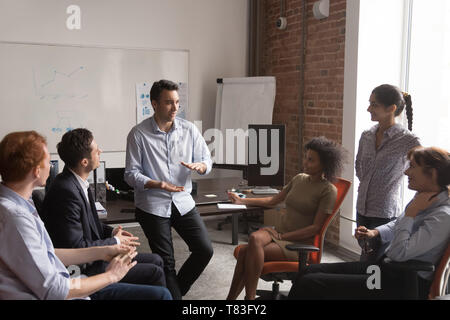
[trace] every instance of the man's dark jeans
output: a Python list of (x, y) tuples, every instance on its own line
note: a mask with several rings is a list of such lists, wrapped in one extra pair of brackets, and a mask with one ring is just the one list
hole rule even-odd
[[(166, 277), (166, 284), (174, 299), (178, 300), (187, 293), (192, 285), (197, 279), (206, 267), (213, 255), (213, 248), (203, 221), (195, 207), (185, 215), (181, 215), (173, 203), (172, 204), (171, 218), (164, 218), (148, 213), (136, 208), (136, 219), (140, 224), (148, 240), (152, 252), (161, 256), (164, 262), (164, 269)], [(175, 268), (174, 250), (172, 239), (172, 226), (188, 246), (191, 253), (177, 274)]]

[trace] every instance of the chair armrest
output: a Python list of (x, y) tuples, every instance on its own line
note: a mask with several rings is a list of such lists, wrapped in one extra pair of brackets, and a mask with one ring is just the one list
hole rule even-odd
[(432, 263), (428, 262), (421, 261), (415, 260), (410, 260), (402, 262), (400, 262), (394, 261), (388, 258), (383, 259), (383, 264), (394, 270), (409, 271), (429, 271), (431, 272), (435, 270), (435, 266)]
[(298, 267), (298, 272), (300, 273), (306, 268), (308, 255), (309, 252), (316, 252), (320, 250), (320, 249), (312, 245), (300, 244), (290, 244), (285, 247), (289, 250), (298, 252), (298, 262), (299, 260)]
[(290, 245), (286, 245), (286, 247), (288, 250), (295, 251), (299, 251), (316, 252), (320, 250), (320, 249), (316, 247), (311, 245), (301, 244), (288, 244)]

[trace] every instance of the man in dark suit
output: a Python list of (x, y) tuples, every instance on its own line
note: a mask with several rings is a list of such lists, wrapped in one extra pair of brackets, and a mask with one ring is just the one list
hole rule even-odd
[[(90, 131), (86, 129), (75, 129), (64, 134), (61, 141), (57, 146), (58, 154), (65, 164), (63, 171), (55, 179), (45, 196), (42, 208), (42, 218), (54, 245), (59, 248), (79, 248), (117, 244), (117, 243), (135, 246), (140, 244), (137, 237), (119, 227), (113, 228), (103, 223), (99, 220), (95, 206), (95, 202), (87, 180), (89, 173), (98, 167), (101, 152)], [(151, 253), (141, 253), (136, 256), (137, 265), (129, 271), (122, 281), (127, 283), (166, 286), (163, 268), (163, 261), (159, 255)], [(101, 260), (90, 264), (82, 266), (82, 273), (89, 276), (104, 272), (107, 265)]]

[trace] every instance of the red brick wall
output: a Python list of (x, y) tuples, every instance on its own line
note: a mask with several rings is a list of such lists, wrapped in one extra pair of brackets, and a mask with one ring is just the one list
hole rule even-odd
[[(301, 73), (302, 15), (302, 0), (285, 0), (286, 9), (287, 27), (284, 31), (276, 29), (276, 21), (280, 14), (280, 0), (263, 0), (264, 4), (264, 27), (262, 43), (261, 67), (260, 74), (267, 76), (275, 76), (277, 80), (277, 88), (273, 119), (273, 123), (286, 124), (287, 129), (286, 144), (286, 182), (301, 170), (301, 162), (299, 158), (299, 147), (304, 145), (310, 138), (322, 135), (339, 143), (342, 143), (342, 123), (344, 72), (345, 29), (346, 0), (330, 0), (330, 17), (318, 21), (313, 17), (312, 8), (315, 0), (307, 0), (307, 36), (304, 75), (304, 85), (302, 141), (299, 141), (299, 112), (301, 85)], [(328, 240), (334, 243), (338, 242), (338, 225), (337, 220), (330, 228), (327, 236)]]

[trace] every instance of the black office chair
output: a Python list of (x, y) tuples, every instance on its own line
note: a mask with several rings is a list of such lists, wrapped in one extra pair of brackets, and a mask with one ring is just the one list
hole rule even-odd
[(45, 191), (41, 189), (37, 189), (32, 191), (32, 199), (39, 215), (42, 219), (42, 207), (45, 195)]
[[(414, 260), (410, 260), (402, 262), (395, 262), (386, 257), (383, 262), (384, 267), (397, 271), (404, 279), (405, 286), (402, 290), (402, 296), (398, 298), (411, 300), (424, 299), (434, 299), (445, 296), (445, 299), (450, 299), (449, 292), (450, 294), (449, 282), (448, 282), (450, 274), (450, 242), (436, 267), (428, 262)], [(419, 277), (417, 273), (420, 271), (435, 271), (432, 283), (427, 297), (420, 296), (419, 287)]]

